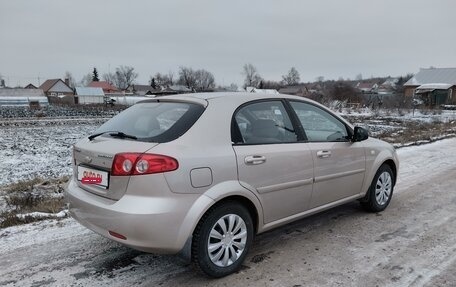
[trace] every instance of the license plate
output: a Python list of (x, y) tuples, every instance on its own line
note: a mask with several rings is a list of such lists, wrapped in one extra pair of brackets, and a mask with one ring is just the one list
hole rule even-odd
[(82, 166), (78, 166), (78, 181), (79, 181), (84, 184), (91, 184), (105, 188), (107, 188), (109, 184), (109, 174), (108, 172), (95, 169), (89, 168)]

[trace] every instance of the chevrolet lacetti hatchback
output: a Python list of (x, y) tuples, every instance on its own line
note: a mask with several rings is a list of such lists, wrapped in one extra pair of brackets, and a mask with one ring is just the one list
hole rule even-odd
[(179, 253), (189, 256), (197, 268), (210, 276), (222, 277), (239, 269), (251, 246), (254, 235), (329, 208), (357, 199), (367, 210), (378, 212), (384, 210), (390, 202), (397, 176), (398, 159), (393, 146), (376, 139), (368, 138), (367, 131), (352, 125), (320, 104), (300, 97), (281, 95), (275, 96), (247, 93), (208, 93), (179, 96), (166, 96), (137, 103), (105, 123), (92, 135), (79, 141), (74, 147), (74, 175), (67, 188), (70, 214), (84, 226), (106, 237), (138, 250), (157, 253)]

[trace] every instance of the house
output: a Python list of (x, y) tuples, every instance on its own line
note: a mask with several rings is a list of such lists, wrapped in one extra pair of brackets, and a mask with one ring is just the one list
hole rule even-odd
[(20, 106), (34, 108), (39, 108), (44, 106), (48, 106), (48, 99), (44, 94), (43, 90), (39, 89), (15, 88), (0, 88), (0, 106)]
[(154, 94), (159, 93), (163, 90), (159, 87), (153, 88), (152, 86), (148, 85), (134, 85), (134, 84), (127, 87), (126, 91), (133, 94), (134, 95), (141, 96), (152, 95), (156, 95)]
[(89, 83), (88, 87), (97, 88), (101, 88), (105, 94), (111, 94), (118, 93), (119, 91), (117, 88), (108, 82), (106, 81), (91, 81), (93, 82)]
[(25, 85), (25, 89), (36, 89), (38, 88), (34, 85), (30, 83), (26, 86)]
[(357, 89), (363, 93), (377, 93), (378, 87), (380, 86), (376, 83), (368, 82), (358, 82), (355, 87)]
[(294, 95), (299, 96), (306, 96), (310, 93), (309, 92), (306, 86), (302, 85), (298, 85), (294, 86), (289, 86), (279, 89), (279, 93), (282, 94)]
[(418, 96), (428, 105), (456, 104), (456, 68), (428, 68), (426, 69), (422, 69), (404, 84), (404, 94), (409, 97)]
[(377, 93), (384, 96), (393, 95), (395, 91), (399, 79), (397, 78), (388, 77), (384, 82), (379, 85), (377, 89)]
[(168, 94), (174, 94), (191, 93), (195, 91), (191, 89), (184, 85), (170, 85), (172, 86), (167, 86), (163, 91), (167, 93)]
[(75, 97), (76, 99), (76, 103), (81, 104), (104, 104), (106, 100), (105, 95), (102, 88), (96, 87), (76, 87), (75, 89), (76, 93)]
[(69, 82), (66, 78), (65, 82), (60, 79), (48, 79), (39, 87), (44, 93), (47, 96), (50, 103), (69, 104), (75, 104), (74, 97), (74, 93), (73, 89), (69, 86)]

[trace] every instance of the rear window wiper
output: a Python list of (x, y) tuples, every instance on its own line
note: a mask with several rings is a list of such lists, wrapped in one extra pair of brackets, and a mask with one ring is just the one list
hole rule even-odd
[(109, 133), (109, 135), (113, 137), (126, 138), (137, 140), (137, 137), (132, 135), (129, 135), (119, 131), (104, 131), (106, 132), (102, 132), (90, 135), (88, 138), (90, 141), (99, 136), (104, 134)]

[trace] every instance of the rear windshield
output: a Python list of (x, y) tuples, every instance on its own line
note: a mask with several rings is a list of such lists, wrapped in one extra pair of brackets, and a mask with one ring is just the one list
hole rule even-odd
[[(171, 141), (183, 135), (196, 121), (204, 111), (204, 107), (198, 104), (175, 102), (148, 102), (137, 104), (127, 109), (111, 119), (100, 127), (95, 133), (110, 132), (122, 132), (129, 135), (137, 137), (139, 141), (156, 142), (161, 143)], [(108, 134), (103, 136), (110, 136)]]

